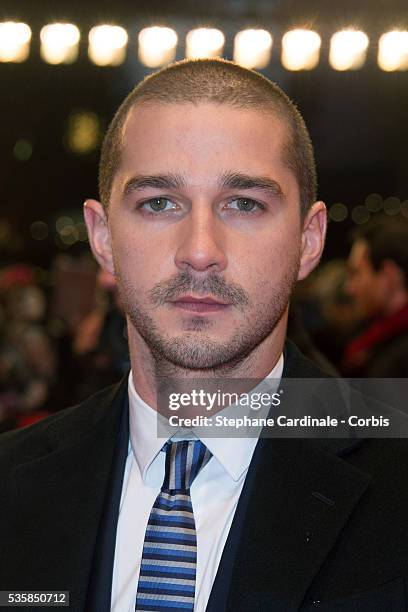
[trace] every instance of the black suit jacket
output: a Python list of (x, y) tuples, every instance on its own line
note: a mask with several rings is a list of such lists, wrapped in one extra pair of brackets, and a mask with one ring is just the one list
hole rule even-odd
[[(400, 611), (407, 609), (406, 581), (408, 574), (408, 444), (404, 439), (355, 441), (348, 439), (261, 439), (256, 447), (207, 607), (207, 612), (304, 611)], [(108, 611), (117, 515), (127, 440), (127, 376), (120, 383), (100, 392), (76, 407), (65, 410), (31, 427), (0, 436), (0, 590), (70, 590), (70, 611)], [(285, 377), (320, 377), (322, 373), (289, 343), (285, 350)]]

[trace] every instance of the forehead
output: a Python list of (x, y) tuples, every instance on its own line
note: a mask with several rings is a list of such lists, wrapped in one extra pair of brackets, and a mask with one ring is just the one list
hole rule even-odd
[(202, 168), (208, 171), (215, 167), (232, 166), (247, 171), (262, 171), (284, 170), (284, 150), (287, 140), (287, 128), (285, 122), (274, 113), (269, 111), (236, 108), (229, 105), (178, 103), (177, 104), (137, 105), (131, 109), (123, 126), (122, 135), (121, 168), (126, 171), (138, 166), (138, 172), (151, 171), (153, 167), (160, 165), (160, 171), (173, 169), (176, 164), (187, 172), (196, 166), (195, 161), (199, 161)]

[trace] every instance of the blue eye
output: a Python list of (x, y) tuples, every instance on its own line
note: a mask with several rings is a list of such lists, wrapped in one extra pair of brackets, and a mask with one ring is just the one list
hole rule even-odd
[[(138, 207), (144, 210), (149, 214), (157, 214), (162, 212), (166, 212), (174, 209), (175, 205), (168, 198), (162, 197), (158, 197), (145, 201)], [(168, 203), (172, 205), (172, 209), (167, 207)]]
[(237, 199), (231, 200), (229, 204), (236, 204), (236, 206), (233, 206), (232, 209), (240, 213), (253, 213), (258, 211), (264, 209), (263, 205), (249, 198), (235, 198)]

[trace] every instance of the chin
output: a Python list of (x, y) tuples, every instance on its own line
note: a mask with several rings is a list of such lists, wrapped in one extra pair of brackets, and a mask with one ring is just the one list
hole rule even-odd
[(178, 367), (194, 370), (203, 370), (221, 367), (235, 360), (240, 353), (237, 347), (232, 347), (232, 341), (227, 338), (225, 340), (219, 337), (213, 338), (207, 334), (190, 334), (186, 335), (176, 335), (172, 338), (168, 338), (162, 344), (155, 347), (158, 351), (162, 358)]

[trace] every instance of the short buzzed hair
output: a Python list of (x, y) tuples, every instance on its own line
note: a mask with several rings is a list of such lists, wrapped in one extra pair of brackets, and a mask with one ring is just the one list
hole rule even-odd
[(108, 129), (102, 146), (99, 169), (99, 187), (100, 199), (106, 211), (108, 210), (113, 180), (120, 164), (123, 139), (123, 129), (130, 110), (137, 104), (166, 104), (191, 103), (197, 105), (202, 102), (226, 105), (241, 109), (248, 109), (274, 113), (288, 125), (288, 135), (283, 152), (283, 161), (294, 174), (298, 183), (300, 195), (300, 211), (302, 219), (316, 199), (317, 182), (313, 148), (307, 128), (301, 115), (294, 104), (278, 85), (256, 72), (242, 67), (230, 61), (219, 59), (206, 59), (202, 60), (185, 60), (174, 63), (148, 76), (135, 87), (125, 99), (117, 111)]

